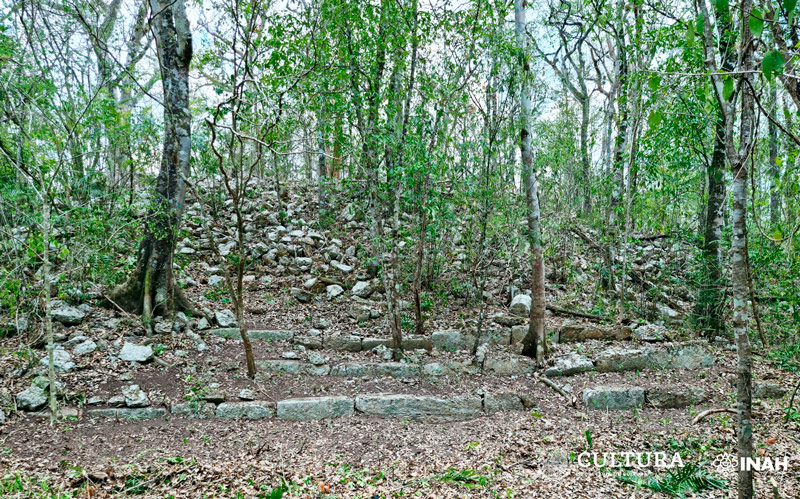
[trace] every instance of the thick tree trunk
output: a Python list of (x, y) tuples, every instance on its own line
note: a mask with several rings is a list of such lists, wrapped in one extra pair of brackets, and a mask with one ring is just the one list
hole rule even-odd
[(183, 0), (171, 1), (151, 0), (152, 22), (162, 74), (165, 131), (161, 164), (135, 267), (127, 282), (112, 291), (112, 299), (127, 311), (143, 315), (148, 332), (152, 332), (152, 318), (154, 314), (178, 308), (184, 309), (190, 307), (179, 290), (173, 286), (172, 265), (176, 230), (184, 209), (185, 187), (183, 178), (188, 178), (191, 148), (188, 70), (192, 55), (192, 42), (190, 29)]
[(528, 215), (528, 235), (531, 247), (532, 269), (532, 301), (530, 315), (530, 324), (528, 332), (523, 340), (523, 354), (536, 359), (538, 365), (543, 365), (546, 353), (544, 315), (545, 317), (545, 306), (544, 265), (540, 225), (540, 211), (537, 179), (533, 164), (533, 156), (532, 139), (530, 131), (532, 108), (530, 82), (531, 72), (527, 54), (527, 44), (525, 28), (526, 18), (524, 0), (515, 0), (515, 22), (517, 49), (519, 54), (522, 77), (521, 78), (520, 99), (521, 103), (520, 130), (522, 165), (522, 177), (524, 182)]
[(702, 251), (705, 264), (706, 280), (698, 298), (695, 312), (697, 317), (699, 327), (704, 335), (712, 337), (721, 331), (723, 327), (722, 317), (723, 313), (724, 284), (723, 280), (721, 242), (724, 225), (723, 209), (725, 204), (726, 192), (724, 171), (725, 163), (725, 123), (719, 118), (715, 126), (715, 138), (711, 161), (707, 170), (708, 193), (705, 212), (704, 231), (704, 237)]

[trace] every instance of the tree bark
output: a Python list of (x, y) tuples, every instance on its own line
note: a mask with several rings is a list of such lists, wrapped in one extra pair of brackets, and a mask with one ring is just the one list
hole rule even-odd
[(780, 225), (781, 211), (781, 198), (779, 189), (780, 169), (777, 162), (778, 156), (777, 127), (775, 123), (777, 114), (776, 110), (778, 105), (777, 98), (776, 85), (771, 82), (769, 90), (769, 110), (771, 118), (768, 122), (768, 131), (769, 153), (768, 159), (769, 163), (768, 173), (770, 178), (770, 222), (773, 227)]
[(724, 121), (718, 116), (715, 128), (714, 146), (711, 161), (707, 170), (708, 194), (706, 204), (704, 226), (704, 235), (702, 251), (706, 269), (705, 281), (699, 295), (695, 311), (698, 322), (698, 326), (704, 335), (712, 337), (721, 331), (723, 327), (722, 316), (724, 312), (723, 308), (724, 286), (723, 278), (721, 242), (724, 225), (723, 211), (726, 195), (726, 190), (724, 173), (725, 161), (725, 137), (726, 129)]
[(51, 199), (43, 181), (40, 193), (42, 200), (42, 223), (41, 227), (43, 244), (43, 262), (42, 273), (44, 297), (45, 323), (45, 328), (48, 357), (48, 377), (49, 385), (48, 404), (50, 411), (50, 421), (51, 425), (55, 423), (57, 411), (56, 392), (57, 394), (54, 363), (54, 336), (52, 324), (51, 298), (50, 255), (49, 251), (51, 232)]
[(531, 247), (532, 269), (532, 299), (529, 329), (523, 341), (523, 354), (536, 359), (537, 364), (544, 365), (546, 350), (544, 329), (545, 303), (544, 266), (540, 226), (540, 211), (537, 179), (533, 164), (532, 136), (530, 132), (532, 108), (530, 81), (531, 73), (527, 52), (526, 27), (526, 16), (524, 0), (515, 0), (515, 18), (516, 40), (521, 72), (520, 102), (521, 106), (520, 127), (520, 144), (522, 160), (522, 174), (525, 190), (528, 215), (528, 235)]
[(153, 17), (151, 25), (155, 37), (162, 77), (164, 100), (164, 140), (160, 169), (145, 225), (144, 236), (139, 247), (136, 265), (127, 282), (115, 289), (110, 297), (124, 309), (134, 314), (142, 314), (149, 333), (152, 333), (152, 318), (154, 314), (169, 311), (175, 308), (184, 309), (190, 308), (179, 289), (173, 287), (172, 266), (176, 232), (184, 209), (185, 187), (183, 178), (188, 178), (191, 146), (188, 70), (192, 56), (192, 38), (183, 0), (169, 1), (151, 0), (150, 5)]

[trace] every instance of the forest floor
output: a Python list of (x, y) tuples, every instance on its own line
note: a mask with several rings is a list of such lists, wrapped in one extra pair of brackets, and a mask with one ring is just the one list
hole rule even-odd
[[(76, 325), (57, 325), (56, 338), (74, 365), (58, 375), (63, 416), (52, 426), (42, 406), (21, 410), (22, 392), (42, 381), (44, 352), (40, 336), (12, 336), (0, 339), (0, 402), (8, 415), (0, 419), (0, 497), (50, 497), (61, 493), (78, 497), (347, 497), (378, 498), (403, 497), (663, 497), (649, 488), (630, 484), (635, 478), (667, 480), (685, 467), (663, 469), (652, 463), (654, 453), (665, 453), (669, 465), (677, 453), (684, 464), (699, 464), (726, 488), (702, 491), (705, 497), (735, 497), (736, 476), (727, 459), (736, 453), (735, 414), (718, 413), (693, 421), (704, 409), (735, 408), (734, 388), (736, 355), (727, 341), (701, 342), (679, 327), (658, 325), (665, 338), (604, 337), (554, 343), (550, 364), (575, 361), (589, 363), (567, 376), (547, 374), (519, 355), (518, 334), (527, 319), (512, 314), (499, 284), (488, 302), (483, 328), (491, 334), (485, 348), (473, 351), (471, 335), (481, 311), (479, 305), (452, 301), (437, 306), (415, 348), (407, 349), (404, 363), (389, 362), (385, 346), (370, 346), (388, 340), (380, 313), (383, 298), (378, 283), (367, 275), (353, 256), (342, 256), (350, 240), (322, 248), (334, 238), (327, 234), (306, 256), (254, 268), (245, 284), (247, 327), (265, 336), (252, 342), (260, 370), (255, 379), (246, 377), (242, 342), (222, 324), (228, 304), (212, 279), (218, 272), (207, 257), (194, 258), (181, 268), (189, 299), (206, 309), (207, 319), (169, 322), (161, 333), (146, 339), (137, 318), (92, 302)], [(753, 379), (762, 391), (755, 400), (754, 439), (760, 458), (790, 458), (789, 470), (756, 472), (757, 497), (800, 498), (800, 420), (785, 413), (800, 377), (757, 355)], [(282, 412), (281, 405), (299, 400), (345, 400), (345, 411), (301, 421)], [(615, 335), (628, 329), (547, 313), (547, 328), (557, 341), (567, 330)], [(355, 282), (370, 282), (377, 290), (366, 299), (344, 291), (338, 296), (308, 280), (311, 275), (330, 275), (353, 291)], [(624, 462), (626, 452), (650, 454), (650, 467), (594, 465), (591, 457), (611, 453)], [(587, 392), (621, 386), (624, 409), (593, 405)], [(238, 406), (253, 404), (267, 412), (251, 419), (225, 419), (219, 415), (226, 402)], [(383, 397), (388, 394), (416, 407), (391, 405), (373, 411), (358, 401), (362, 397)], [(151, 350), (144, 362), (120, 360), (126, 344)], [(133, 385), (146, 402), (139, 404), (119, 395)], [(548, 301), (557, 303), (567, 293), (557, 286), (548, 289)], [(331, 252), (354, 266), (336, 273)], [(311, 236), (303, 230), (283, 242)], [(177, 407), (194, 403), (192, 411), (178, 412)], [(444, 348), (436, 338), (457, 342)], [(641, 362), (667, 358), (656, 366)], [(156, 410), (144, 419), (130, 416)], [(563, 393), (542, 382), (550, 379)]]

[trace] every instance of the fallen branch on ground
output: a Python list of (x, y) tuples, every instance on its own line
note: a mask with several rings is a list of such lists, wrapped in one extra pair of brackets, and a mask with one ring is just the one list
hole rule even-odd
[(546, 378), (538, 377), (538, 381), (549, 387), (565, 398), (573, 407), (576, 407), (577, 403), (576, 397), (570, 395), (554, 382)]
[[(706, 417), (713, 414), (720, 413), (728, 413), (736, 415), (737, 411), (731, 408), (715, 408), (704, 411), (696, 416), (692, 421), (692, 425), (696, 424), (701, 421)], [(753, 411), (751, 411), (751, 417), (760, 417), (760, 414)]]
[(607, 320), (608, 319), (604, 316), (574, 311), (551, 305), (547, 304), (546, 308), (552, 312), (558, 314), (568, 315), (575, 316), (592, 320), (601, 321)]

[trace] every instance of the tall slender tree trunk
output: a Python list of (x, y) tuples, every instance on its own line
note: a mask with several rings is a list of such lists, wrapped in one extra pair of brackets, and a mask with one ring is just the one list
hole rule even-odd
[(326, 125), (324, 109), (319, 109), (317, 117), (317, 164), (318, 188), (318, 219), (323, 220), (327, 215), (329, 208), (328, 195), (326, 187), (327, 183), (327, 168), (325, 144), (325, 131)]
[(583, 194), (583, 203), (582, 210), (584, 215), (588, 215), (592, 210), (591, 187), (591, 166), (589, 152), (589, 143), (590, 107), (590, 100), (588, 96), (580, 100), (581, 110), (580, 143), (581, 165), (581, 178)]
[[(737, 350), (737, 443), (739, 462), (753, 457), (752, 398), (752, 355), (748, 332), (749, 266), (747, 236), (748, 171), (747, 166), (757, 132), (755, 128), (754, 61), (754, 39), (747, 22), (753, 12), (753, 0), (742, 0), (741, 11), (739, 51), (741, 102), (738, 151), (735, 155), (736, 161), (731, 160), (733, 176), (732, 251), (732, 263), (733, 325)], [(740, 467), (738, 478), (739, 499), (751, 499), (754, 495), (752, 467)], [(732, 146), (729, 158), (734, 155)]]
[(769, 153), (768, 159), (769, 163), (768, 171), (770, 183), (770, 222), (773, 227), (779, 225), (781, 217), (781, 199), (779, 187), (780, 175), (780, 169), (777, 162), (778, 158), (777, 127), (775, 123), (777, 116), (777, 109), (778, 105), (777, 98), (776, 85), (773, 81), (769, 88), (769, 112), (771, 118), (768, 123), (768, 131)]
[(538, 365), (543, 365), (546, 353), (544, 316), (545, 318), (545, 309), (544, 265), (540, 224), (540, 211), (537, 179), (533, 164), (532, 136), (530, 132), (532, 109), (530, 81), (531, 73), (527, 52), (525, 0), (515, 0), (515, 25), (517, 49), (519, 56), (521, 74), (520, 101), (521, 106), (520, 127), (520, 144), (522, 160), (522, 174), (525, 190), (528, 215), (528, 236), (530, 241), (532, 265), (532, 300), (529, 329), (523, 341), (523, 354), (536, 359)]
[(43, 245), (43, 263), (42, 272), (44, 299), (45, 323), (45, 329), (48, 357), (48, 379), (49, 385), (48, 404), (50, 411), (50, 424), (55, 423), (57, 411), (56, 395), (57, 391), (56, 386), (54, 359), (54, 336), (52, 324), (51, 299), (51, 276), (50, 253), (49, 249), (51, 234), (51, 202), (48, 191), (45, 186), (46, 182), (42, 181), (41, 193), (42, 201), (42, 222), (41, 226)]
[[(797, 151), (793, 141), (789, 140), (785, 144), (784, 167), (784, 185), (791, 185), (797, 174), (795, 166), (796, 162), (796, 155)], [(786, 212), (785, 215), (785, 220), (790, 223), (797, 223), (797, 212), (796, 203), (794, 199), (795, 194), (789, 189), (783, 189), (784, 204)], [(786, 121), (785, 125), (788, 130), (793, 130), (792, 112), (790, 109), (786, 98), (784, 96), (783, 107), (783, 112)], [(789, 243), (786, 248), (788, 254), (791, 252), (791, 246)]]
[(152, 333), (152, 318), (155, 313), (171, 311), (174, 307), (189, 309), (189, 305), (178, 288), (173, 287), (172, 266), (176, 231), (184, 209), (185, 188), (184, 179), (189, 177), (189, 162), (191, 151), (191, 111), (189, 105), (189, 88), (188, 75), (192, 52), (192, 42), (190, 26), (186, 14), (184, 0), (151, 0), (150, 5), (153, 18), (151, 24), (155, 38), (162, 75), (165, 129), (161, 164), (145, 227), (144, 236), (139, 248), (136, 265), (127, 282), (112, 291), (112, 299), (127, 311), (143, 315), (148, 333)]

